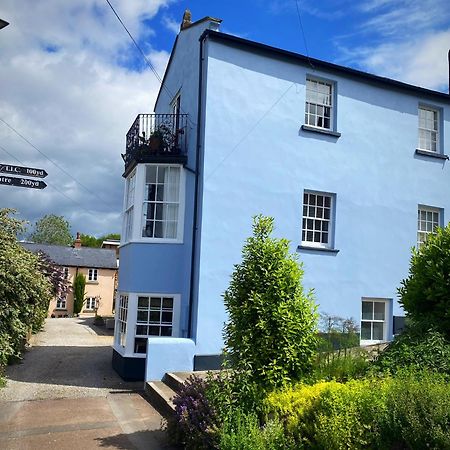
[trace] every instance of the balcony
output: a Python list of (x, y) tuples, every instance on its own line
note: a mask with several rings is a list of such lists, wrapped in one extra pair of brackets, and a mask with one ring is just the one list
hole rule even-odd
[(186, 164), (187, 160), (187, 114), (139, 114), (129, 130), (126, 137), (126, 152), (122, 155), (125, 165), (125, 177), (139, 163), (171, 163)]

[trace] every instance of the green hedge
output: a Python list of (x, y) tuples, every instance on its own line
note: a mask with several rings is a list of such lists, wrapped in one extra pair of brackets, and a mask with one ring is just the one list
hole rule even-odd
[(381, 449), (397, 448), (412, 449), (434, 448), (439, 449), (450, 448), (450, 389), (447, 378), (431, 372), (408, 372), (404, 371), (393, 378), (370, 378), (341, 383), (335, 381), (318, 383), (311, 386), (303, 385), (270, 394), (266, 401), (267, 418), (281, 420), (284, 424), (287, 437), (292, 437), (296, 443), (293, 448), (338, 449), (362, 449), (366, 448)]

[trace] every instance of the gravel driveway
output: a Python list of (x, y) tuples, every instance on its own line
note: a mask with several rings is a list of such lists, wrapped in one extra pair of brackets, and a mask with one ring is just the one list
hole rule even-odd
[(162, 418), (142, 396), (144, 382), (124, 382), (113, 370), (111, 364), (113, 335), (102, 327), (92, 326), (93, 318), (64, 319), (47, 319), (44, 331), (33, 338), (31, 348), (25, 352), (23, 361), (7, 368), (7, 387), (0, 389), (0, 450), (64, 450), (117, 449), (154, 450), (169, 449), (166, 434), (160, 429)]
[(47, 319), (44, 331), (33, 337), (31, 344), (32, 348), (25, 352), (23, 360), (18, 364), (7, 367), (7, 387), (0, 390), (0, 400), (13, 401), (101, 396), (106, 396), (112, 391), (142, 391), (144, 382), (125, 382), (116, 374), (111, 365), (113, 336), (111, 332), (103, 327), (94, 327), (92, 318), (62, 318), (58, 319)]

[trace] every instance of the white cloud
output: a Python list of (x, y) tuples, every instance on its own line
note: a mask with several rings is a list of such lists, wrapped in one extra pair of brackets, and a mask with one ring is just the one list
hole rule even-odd
[(446, 0), (367, 0), (356, 4), (356, 10), (361, 14), (361, 21), (355, 32), (334, 39), (341, 55), (337, 62), (354, 66), (373, 73), (431, 89), (448, 91), (448, 71), (447, 54), (450, 44), (450, 10)]
[(163, 24), (165, 27), (176, 35), (179, 33), (180, 29), (180, 22), (169, 16), (165, 15), (164, 17), (163, 15)]
[[(160, 85), (151, 71), (143, 66), (128, 37), (104, 0), (79, 0), (75, 2), (62, 2), (58, 0), (23, 1), (3, 0), (0, 9), (0, 16), (11, 24), (0, 32), (0, 67), (1, 92), (0, 117), (4, 119), (77, 180), (78, 184), (52, 164), (0, 122), (0, 145), (26, 165), (45, 169), (50, 174), (45, 180), (49, 186), (44, 191), (38, 191), (0, 186), (0, 206), (5, 207), (16, 207), (23, 217), (33, 222), (42, 215), (52, 213), (63, 215), (73, 224), (73, 231), (95, 234), (120, 231), (120, 216), (123, 191), (123, 162), (120, 155), (125, 149), (125, 134), (139, 112), (151, 112)], [(144, 50), (159, 74), (163, 75), (169, 54), (154, 48), (153, 30), (143, 24), (173, 0), (115, 0), (112, 4), (136, 39), (141, 39)], [(19, 164), (13, 158), (0, 149), (0, 162)], [(129, 69), (134, 64), (137, 70)]]

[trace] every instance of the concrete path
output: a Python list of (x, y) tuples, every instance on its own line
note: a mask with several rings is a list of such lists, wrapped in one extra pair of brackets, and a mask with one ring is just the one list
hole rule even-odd
[(21, 363), (7, 368), (7, 386), (0, 390), (0, 449), (28, 449), (32, 450), (49, 449), (95, 449), (99, 448), (120, 449), (144, 449), (149, 450), (168, 449), (165, 433), (160, 430), (163, 418), (142, 398), (143, 382), (124, 382), (111, 368), (112, 336), (103, 328), (92, 326), (92, 319), (48, 319), (44, 331), (34, 337), (31, 349), (26, 352)]

